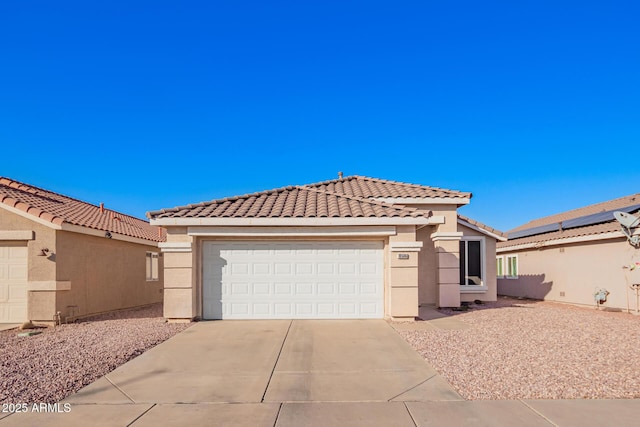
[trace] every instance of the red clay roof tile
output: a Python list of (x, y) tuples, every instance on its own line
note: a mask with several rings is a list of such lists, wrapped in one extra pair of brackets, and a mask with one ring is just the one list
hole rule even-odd
[(505, 233), (494, 228), (486, 225), (480, 222), (459, 214), (458, 213), (458, 218), (469, 223), (470, 224), (474, 225), (479, 228), (483, 229), (489, 232), (505, 238), (507, 237), (506, 233)]
[(131, 237), (157, 242), (166, 240), (166, 233), (163, 229), (151, 225), (146, 221), (121, 213), (108, 210), (102, 211), (100, 207), (69, 197), (0, 176), (0, 203), (23, 211), (30, 215), (52, 223), (58, 225), (65, 223), (100, 230), (107, 231)]
[(301, 186), (291, 186), (229, 198), (220, 199), (202, 203), (148, 212), (148, 218), (213, 218), (292, 217), (301, 218), (328, 217), (332, 218), (345, 217), (422, 217), (429, 213), (404, 206), (383, 203), (372, 199), (405, 197), (420, 198), (470, 198), (472, 194), (463, 192), (357, 176)]
[(258, 211), (258, 217), (308, 218), (321, 217), (337, 218), (342, 217), (421, 217), (428, 216), (427, 212), (401, 206), (397, 206), (359, 197), (326, 192), (307, 187), (287, 187), (238, 197), (216, 200), (199, 204), (160, 210), (147, 213), (150, 218), (248, 218), (253, 217), (253, 212)]
[(365, 198), (396, 198), (400, 197), (423, 198), (471, 198), (472, 194), (468, 192), (464, 192), (408, 183), (398, 182), (356, 175), (303, 186), (333, 193), (357, 196)]

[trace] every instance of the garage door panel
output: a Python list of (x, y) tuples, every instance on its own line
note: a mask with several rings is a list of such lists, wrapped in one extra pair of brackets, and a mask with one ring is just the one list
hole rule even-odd
[(360, 312), (365, 315), (368, 315), (373, 316), (376, 314), (377, 306), (375, 303), (361, 303), (360, 306)]
[(203, 250), (203, 317), (210, 318), (246, 319), (271, 318), (379, 318), (383, 317), (382, 242), (205, 242)]
[(275, 263), (274, 266), (274, 271), (276, 275), (290, 275), (292, 271), (292, 265), (289, 263)]
[(306, 297), (314, 295), (314, 284), (310, 283), (296, 283), (295, 288), (295, 295), (298, 297)]
[(253, 274), (256, 275), (271, 274), (272, 268), (271, 264), (267, 263), (265, 263), (257, 262), (253, 264)]
[(317, 285), (317, 289), (318, 295), (324, 295), (322, 296), (331, 295), (335, 295), (336, 293), (336, 284), (332, 283), (320, 283)]
[(321, 262), (317, 264), (317, 274), (320, 275), (328, 275), (335, 274), (336, 270), (335, 264), (331, 263), (325, 263)]
[(253, 294), (257, 296), (262, 296), (271, 294), (271, 287), (269, 283), (253, 283)]
[(295, 263), (295, 268), (296, 276), (305, 275), (313, 275), (314, 273), (313, 263), (309, 262), (301, 262), (296, 264)]

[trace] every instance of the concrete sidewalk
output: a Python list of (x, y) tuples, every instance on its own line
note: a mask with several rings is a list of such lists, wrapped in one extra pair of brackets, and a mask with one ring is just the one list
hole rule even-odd
[[(558, 400), (464, 401), (394, 330), (387, 322), (381, 320), (335, 321), (239, 321), (201, 322), (115, 370), (49, 410), (66, 410), (63, 404), (68, 403), (69, 412), (0, 413), (0, 427), (32, 425), (63, 426), (167, 426), (198, 425), (265, 426), (465, 426), (568, 426), (637, 425), (640, 418), (640, 400)], [(454, 319), (435, 319), (428, 322), (416, 322), (413, 327), (457, 328)]]

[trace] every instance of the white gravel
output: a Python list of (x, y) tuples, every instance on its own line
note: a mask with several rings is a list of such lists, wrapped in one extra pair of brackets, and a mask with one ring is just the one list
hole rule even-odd
[(149, 349), (187, 328), (189, 324), (167, 324), (162, 317), (162, 304), (157, 304), (152, 306), (101, 315), (75, 323), (44, 329), (42, 334), (29, 337), (17, 337), (17, 330), (0, 331), (0, 403), (54, 403), (75, 392)]
[(475, 306), (467, 312), (441, 311), (473, 327), (463, 330), (403, 330), (398, 332), (466, 399), (515, 399), (640, 398), (640, 317), (624, 312), (609, 312), (548, 302), (499, 298), (498, 302)]

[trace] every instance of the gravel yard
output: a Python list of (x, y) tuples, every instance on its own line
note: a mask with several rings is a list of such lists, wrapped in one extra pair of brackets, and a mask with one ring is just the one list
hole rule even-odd
[(162, 317), (162, 304), (152, 306), (106, 314), (82, 320), (76, 323), (63, 325), (53, 328), (40, 329), (43, 333), (29, 337), (17, 337), (18, 330), (0, 331), (0, 403), (54, 403), (73, 393), (149, 349), (187, 328), (190, 324), (168, 324)]
[(609, 312), (548, 302), (531, 301), (500, 297), (498, 302), (475, 305), (467, 312), (440, 310), (473, 327), (463, 330), (403, 330), (398, 332), (466, 399), (521, 399), (640, 398), (640, 317), (622, 312)]

